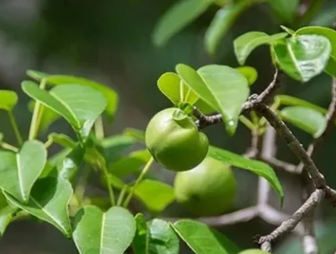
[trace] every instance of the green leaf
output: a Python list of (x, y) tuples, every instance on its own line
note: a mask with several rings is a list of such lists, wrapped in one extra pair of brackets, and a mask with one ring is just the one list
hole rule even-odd
[(274, 100), (278, 100), (280, 104), (280, 105), (295, 106), (300, 106), (308, 108), (310, 108), (323, 114), (326, 114), (328, 110), (319, 106), (309, 102), (292, 96), (286, 95), (277, 95)]
[(66, 148), (75, 148), (76, 146), (76, 142), (74, 141), (68, 136), (62, 133), (51, 133), (48, 135), (48, 139), (51, 139), (53, 142), (58, 144)]
[(234, 40), (234, 49), (236, 57), (240, 65), (243, 65), (248, 57), (254, 49), (262, 45), (266, 44), (271, 45), (275, 42), (287, 36), (287, 33), (280, 33), (270, 36), (265, 33), (261, 32), (257, 32), (255, 31), (253, 32), (248, 32), (240, 36)]
[(142, 143), (146, 142), (145, 141), (145, 132), (142, 130), (131, 128), (126, 128), (123, 133), (126, 136), (131, 137)]
[(7, 202), (7, 200), (1, 191), (0, 194), (0, 235), (1, 237), (4, 233), (7, 227), (12, 220), (14, 213), (16, 213), (18, 209), (16, 207), (10, 206)]
[(89, 87), (77, 85), (72, 85), (56, 86), (49, 92), (39, 89), (35, 83), (28, 81), (24, 81), (22, 84), (22, 88), (25, 93), (32, 98), (40, 102), (45, 106), (53, 110), (64, 117), (71, 125), (81, 138), (86, 139), (95, 121), (104, 110), (106, 106), (106, 102), (104, 96), (98, 91)]
[(195, 107), (199, 109), (203, 114), (212, 114), (216, 112), (216, 110), (214, 109), (209, 105), (205, 102), (203, 100), (199, 99), (195, 105)]
[(207, 104), (223, 115), (223, 121), (229, 134), (233, 134), (236, 129), (239, 115), (241, 111), (242, 104), (245, 102), (249, 95), (249, 90), (248, 83), (245, 77), (243, 76), (236, 70), (227, 66), (215, 65), (210, 65), (200, 68), (197, 72), (189, 66), (182, 64), (180, 64), (175, 67), (177, 72), (185, 83), (187, 85)]
[(254, 0), (243, 0), (241, 1), (235, 2), (231, 5), (225, 6), (218, 10), (216, 14), (206, 32), (205, 37), (205, 47), (208, 53), (214, 54), (221, 40), (225, 35), (234, 23), (245, 10), (250, 7), (254, 3), (258, 1)]
[(45, 78), (49, 76), (49, 74), (43, 72), (32, 70), (27, 70), (26, 73), (26, 75), (36, 81), (41, 82), (43, 78)]
[(139, 173), (141, 169), (147, 162), (151, 157), (151, 155), (147, 149), (143, 149), (145, 150), (140, 150), (132, 152), (127, 156), (121, 158), (117, 160), (113, 163), (109, 165), (109, 172), (110, 172), (117, 177), (121, 178), (134, 173)]
[(331, 44), (332, 48), (330, 58), (328, 63), (326, 67), (325, 66), (325, 71), (329, 74), (334, 77), (336, 77), (336, 31), (332, 29), (324, 27), (312, 26), (308, 27), (305, 27), (300, 29), (296, 31), (296, 34), (299, 35), (307, 34), (324, 36), (324, 37), (328, 38)]
[(152, 39), (154, 44), (157, 46), (162, 46), (167, 43), (168, 40), (188, 25), (194, 20), (208, 9), (208, 7), (216, 0), (181, 0), (177, 2), (161, 17), (154, 30)]
[(159, 80), (158, 81), (158, 87), (163, 94), (175, 105), (177, 106), (180, 102), (184, 103), (188, 103), (192, 105), (195, 104), (198, 99), (198, 97), (193, 93), (191, 89), (184, 85), (179, 76), (174, 73), (170, 72), (167, 72), (160, 76)]
[(281, 185), (273, 169), (269, 165), (259, 161), (249, 159), (237, 154), (218, 148), (219, 147), (210, 146), (208, 156), (213, 158), (224, 162), (238, 168), (243, 169), (250, 171), (255, 174), (266, 179), (274, 189), (277, 193), (281, 199), (281, 204), (282, 206), (284, 195), (283, 190)]
[[(47, 131), (47, 130), (51, 124), (58, 120), (61, 116), (59, 114), (52, 110), (46, 107), (42, 106), (43, 108), (40, 113), (41, 115), (40, 119), (41, 117), (39, 128), (41, 132)], [(34, 100), (30, 100), (28, 104), (28, 108), (30, 112), (33, 112), (35, 104), (35, 102)]]
[(105, 110), (108, 116), (113, 117), (115, 114), (117, 109), (118, 103), (118, 95), (114, 90), (107, 86), (98, 82), (78, 77), (63, 75), (51, 75), (46, 78), (48, 79), (47, 80), (48, 84), (55, 85), (77, 85), (90, 87), (101, 92), (105, 98), (107, 103), (106, 109)]
[(235, 68), (237, 70), (247, 79), (249, 85), (250, 85), (254, 84), (258, 77), (258, 73), (255, 68), (248, 66), (244, 66)]
[(324, 37), (317, 35), (300, 35), (292, 37), (286, 40), (283, 40), (273, 45), (273, 51), (277, 61), (281, 68), (291, 77), (300, 81), (306, 82), (321, 73), (324, 69), (329, 60), (331, 51), (331, 45), (328, 39)]
[(137, 228), (136, 234), (133, 243), (133, 247), (135, 254), (179, 254), (179, 240), (176, 234), (167, 222), (160, 219), (153, 219), (148, 224), (142, 214), (137, 214), (135, 218), (136, 222)]
[(289, 0), (291, 1), (285, 0), (268, 0), (268, 2), (273, 11), (281, 21), (289, 23), (293, 22), (295, 18), (297, 13), (297, 9), (299, 2), (299, 0)]
[(34, 186), (28, 203), (24, 204), (16, 199), (8, 193), (4, 193), (7, 199), (12, 203), (23, 210), (35, 216), (40, 219), (49, 223), (53, 225), (69, 238), (72, 231), (68, 214), (67, 208), (71, 197), (73, 192), (71, 185), (68, 181), (61, 179), (53, 178), (49, 177), (38, 180)]
[(73, 239), (80, 254), (123, 254), (131, 243), (134, 237), (136, 229), (135, 221), (131, 213), (127, 210), (121, 207), (113, 207), (104, 213), (98, 208), (93, 206), (86, 206), (77, 212), (74, 221), (74, 226)]
[(58, 177), (71, 181), (72, 181), (75, 176), (77, 173), (79, 168), (82, 163), (84, 156), (85, 152), (85, 148), (80, 144), (79, 144), (74, 148), (73, 148), (71, 152), (57, 165)]
[(7, 110), (5, 111), (10, 111), (14, 108), (18, 101), (18, 97), (16, 93), (16, 92), (8, 90), (0, 90), (0, 109)]
[(140, 199), (146, 206), (150, 211), (154, 213), (158, 213), (162, 212), (165, 208), (175, 200), (174, 192), (173, 187), (169, 185), (159, 181), (149, 180), (151, 179), (142, 180), (135, 190), (136, 197)]
[(327, 125), (327, 121), (323, 114), (313, 109), (302, 107), (297, 106), (294, 106), (290, 107), (285, 107), (285, 108), (281, 110), (280, 115), (282, 119), (307, 132), (311, 134), (315, 138), (316, 138), (320, 137), (323, 133)]
[(239, 248), (222, 234), (210, 228), (206, 225), (202, 223), (196, 221), (188, 220), (181, 220), (174, 223), (173, 226), (174, 229), (180, 237), (191, 249), (194, 253), (199, 254), (236, 254), (239, 252)]
[(0, 187), (12, 195), (21, 202), (27, 202), (32, 188), (35, 182), (39, 176), (42, 172), (46, 163), (47, 157), (47, 152), (42, 142), (30, 140), (25, 142), (20, 150), (17, 154), (11, 152), (5, 151), (0, 152)]

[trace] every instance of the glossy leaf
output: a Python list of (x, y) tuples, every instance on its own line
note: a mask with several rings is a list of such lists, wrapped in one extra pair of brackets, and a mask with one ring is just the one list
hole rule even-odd
[(190, 220), (181, 220), (174, 223), (173, 226), (174, 229), (180, 237), (190, 248), (194, 253), (199, 254), (238, 254), (239, 248), (222, 234), (212, 229), (206, 225), (202, 223), (196, 221)]
[(157, 85), (160, 90), (173, 104), (177, 106), (180, 102), (184, 103), (188, 103), (192, 105), (195, 104), (198, 99), (197, 94), (193, 93), (191, 89), (185, 85), (181, 81), (180, 77), (174, 73), (170, 72), (167, 72), (160, 76), (159, 80)]
[[(43, 132), (47, 130), (51, 124), (58, 120), (58, 119), (62, 117), (57, 113), (49, 108), (42, 106), (43, 108), (40, 113), (41, 115), (40, 119), (41, 117), (39, 128), (40, 131)], [(31, 100), (28, 104), (28, 109), (31, 111), (29, 112), (33, 112), (35, 104), (35, 101)]]
[(22, 203), (6, 192), (4, 193), (7, 199), (12, 203), (23, 210), (42, 220), (47, 222), (53, 225), (69, 238), (72, 231), (67, 211), (69, 202), (73, 192), (71, 185), (68, 181), (61, 179), (53, 178), (49, 177), (38, 180), (34, 186), (28, 203), (26, 204)]
[(242, 104), (245, 102), (249, 95), (249, 90), (248, 83), (245, 77), (243, 76), (236, 70), (227, 66), (215, 65), (210, 65), (200, 68), (197, 72), (189, 66), (182, 64), (180, 64), (175, 67), (177, 72), (185, 83), (205, 102), (223, 115), (223, 121), (229, 134), (233, 134), (236, 128), (239, 115), (241, 111)]
[(330, 58), (328, 63), (325, 69), (326, 72), (334, 77), (336, 77), (336, 31), (332, 29), (324, 27), (312, 26), (308, 27), (305, 27), (298, 30), (297, 30), (296, 34), (298, 35), (309, 34), (313, 34), (323, 36), (329, 39), (330, 42), (332, 47)]
[(14, 213), (16, 213), (18, 209), (18, 208), (11, 206), (8, 204), (6, 199), (2, 192), (0, 192), (0, 236), (2, 236), (5, 232), (8, 225), (9, 225), (12, 220)]
[(175, 200), (174, 192), (173, 187), (165, 183), (148, 179), (145, 179), (139, 184), (135, 190), (135, 194), (146, 206), (150, 211), (154, 213), (158, 213), (162, 212), (165, 208)]
[(250, 85), (254, 84), (258, 77), (258, 72), (253, 67), (247, 66), (244, 66), (235, 68), (237, 70), (246, 78), (249, 84)]
[(147, 223), (144, 218), (142, 214), (137, 214), (136, 218), (137, 229), (135, 237), (133, 243), (133, 247), (135, 254), (179, 254), (179, 240), (176, 234), (170, 226), (169, 223), (160, 219), (154, 219)]
[(317, 35), (299, 35), (277, 43), (273, 45), (273, 51), (277, 61), (281, 68), (291, 77), (300, 81), (306, 82), (319, 74), (323, 71), (329, 60), (331, 51), (331, 45), (328, 39), (324, 37)]
[(114, 206), (104, 213), (99, 208), (92, 206), (86, 206), (77, 212), (74, 221), (74, 226), (73, 239), (80, 254), (123, 254), (131, 243), (134, 237), (136, 229), (135, 221), (131, 213), (127, 210), (121, 207)]
[(76, 85), (56, 86), (49, 92), (39, 89), (35, 83), (28, 81), (24, 81), (22, 84), (22, 88), (25, 93), (32, 98), (40, 102), (45, 106), (53, 110), (64, 117), (80, 135), (84, 139), (87, 137), (95, 121), (104, 110), (106, 106), (106, 102), (104, 96), (99, 92), (92, 88), (84, 86)]
[(228, 5), (223, 7), (219, 10), (217, 12), (206, 32), (205, 37), (205, 47), (208, 53), (214, 54), (221, 40), (225, 35), (240, 15), (255, 2), (258, 2), (254, 0), (242, 0)]
[(268, 0), (268, 2), (274, 12), (280, 20), (285, 22), (290, 23), (295, 19), (297, 13), (297, 9), (299, 2), (299, 0), (289, 0), (291, 1), (285, 0)]
[(219, 147), (210, 146), (208, 156), (213, 158), (224, 162), (238, 168), (243, 169), (250, 171), (255, 174), (266, 179), (274, 189), (277, 193), (281, 199), (281, 204), (282, 206), (284, 195), (283, 190), (279, 180), (276, 175), (273, 169), (269, 165), (257, 160), (252, 160), (237, 154), (218, 148)]
[(155, 45), (162, 46), (167, 43), (168, 40), (188, 25), (199, 16), (208, 9), (208, 7), (216, 0), (179, 0), (161, 17), (154, 30), (152, 39)]
[(235, 54), (240, 65), (244, 64), (247, 58), (251, 53), (253, 50), (262, 45), (268, 44), (269, 45), (287, 36), (287, 33), (280, 33), (270, 36), (263, 32), (259, 32), (256, 31), (252, 32), (248, 32), (240, 36), (234, 40), (234, 48)]
[(151, 155), (147, 149), (143, 150), (140, 150), (132, 152), (127, 156), (121, 158), (117, 160), (113, 163), (109, 165), (109, 171), (114, 175), (117, 177), (121, 178), (134, 173), (138, 173), (151, 157)]
[(25, 142), (20, 150), (17, 154), (11, 152), (5, 151), (0, 152), (0, 187), (12, 195), (21, 202), (27, 202), (29, 198), (30, 193), (34, 183), (42, 172), (46, 163), (47, 157), (47, 152), (42, 142), (30, 140)]
[(107, 114), (112, 118), (115, 114), (117, 109), (118, 103), (118, 94), (111, 88), (103, 84), (90, 80), (83, 78), (71, 76), (61, 75), (51, 75), (47, 77), (47, 80), (48, 84), (55, 85), (77, 85), (90, 87), (101, 92), (105, 98), (106, 99), (107, 105), (105, 110)]
[(317, 138), (321, 136), (321, 135), (324, 131), (327, 125), (327, 122), (325, 117), (319, 112), (313, 109), (302, 107), (297, 106), (294, 106), (290, 107), (285, 107), (285, 108), (281, 110), (281, 118), (286, 121), (303, 130), (313, 135), (314, 138)]
[(82, 163), (84, 156), (85, 152), (85, 148), (80, 144), (78, 144), (63, 160), (58, 163), (57, 168), (58, 173), (58, 177), (71, 181), (72, 181), (75, 176), (77, 173), (79, 168)]
[(5, 111), (10, 111), (14, 108), (18, 101), (18, 97), (16, 93), (16, 92), (8, 90), (0, 90), (0, 109), (7, 110)]

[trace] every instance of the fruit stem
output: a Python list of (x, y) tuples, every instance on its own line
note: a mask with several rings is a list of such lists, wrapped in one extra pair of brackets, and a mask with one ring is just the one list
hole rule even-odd
[(123, 206), (127, 208), (134, 194), (135, 190), (146, 174), (149, 170), (154, 161), (154, 159), (152, 156), (148, 161), (144, 167), (142, 171), (136, 180), (135, 184), (133, 185), (131, 190), (126, 199), (123, 205)]

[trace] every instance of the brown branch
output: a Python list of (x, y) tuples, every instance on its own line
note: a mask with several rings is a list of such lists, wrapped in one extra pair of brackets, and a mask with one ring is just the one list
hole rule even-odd
[(325, 191), (321, 189), (316, 189), (310, 196), (307, 200), (289, 219), (285, 221), (276, 229), (271, 233), (268, 235), (260, 237), (259, 242), (260, 245), (264, 245), (267, 241), (270, 244), (280, 237), (281, 237), (292, 231), (299, 223), (303, 218), (305, 216), (311, 211), (320, 203), (323, 198), (325, 194)]

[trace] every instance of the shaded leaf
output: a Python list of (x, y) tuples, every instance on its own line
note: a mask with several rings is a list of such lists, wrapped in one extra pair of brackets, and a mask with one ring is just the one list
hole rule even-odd
[(327, 122), (325, 117), (319, 112), (313, 109), (309, 108), (301, 107), (297, 106), (293, 106), (291, 107), (285, 107), (285, 108), (281, 110), (281, 114), (280, 115), (282, 119), (309, 133), (313, 135), (314, 138), (317, 138), (321, 136), (325, 129), (327, 125)]
[(148, 179), (145, 179), (139, 184), (135, 190), (135, 194), (146, 206), (151, 212), (158, 213), (162, 212), (165, 208), (175, 200), (174, 192), (173, 187), (165, 183)]
[(51, 133), (48, 135), (48, 139), (50, 139), (55, 143), (59, 144), (64, 147), (67, 148), (75, 148), (76, 146), (76, 142), (74, 141), (68, 136), (62, 133)]
[(80, 144), (79, 144), (74, 148), (73, 148), (71, 152), (61, 161), (57, 164), (58, 177), (59, 177), (66, 180), (72, 181), (75, 176), (77, 173), (79, 168), (82, 163), (84, 156), (85, 152), (85, 148)]
[(254, 0), (243, 0), (241, 1), (235, 2), (231, 5), (224, 6), (219, 10), (217, 12), (206, 32), (205, 37), (205, 47), (208, 53), (213, 54), (215, 53), (217, 47), (221, 40), (237, 19), (242, 13), (254, 3), (258, 1)]
[(275, 42), (281, 39), (286, 37), (288, 35), (285, 33), (280, 33), (270, 36), (263, 32), (260, 32), (255, 31), (251, 32), (248, 32), (240, 36), (234, 40), (234, 48), (235, 54), (240, 65), (243, 65), (248, 57), (254, 49), (262, 45), (266, 44), (270, 45)]
[(47, 158), (47, 152), (45, 148), (43, 143), (34, 140), (30, 140), (25, 142), (20, 150), (18, 154), (6, 151), (0, 151), (0, 187), (12, 195), (21, 202), (27, 202), (33, 185), (38, 178), (42, 172), (45, 166)]
[(208, 7), (216, 0), (181, 0), (177, 2), (161, 17), (154, 30), (152, 39), (154, 44), (158, 46), (162, 46), (167, 43), (168, 40), (188, 25), (199, 16), (208, 9)]
[(258, 73), (255, 68), (248, 66), (244, 66), (235, 68), (237, 70), (246, 78), (249, 84), (250, 85), (254, 84), (258, 77)]
[(138, 141), (142, 143), (146, 142), (145, 141), (145, 132), (142, 130), (131, 128), (126, 128), (123, 133), (126, 137), (127, 136), (134, 138)]
[(254, 160), (249, 159), (237, 154), (218, 148), (219, 147), (210, 146), (208, 156), (213, 158), (224, 162), (238, 168), (243, 169), (250, 171), (255, 174), (266, 179), (274, 189), (277, 193), (281, 199), (281, 204), (282, 206), (284, 195), (283, 190), (279, 180), (276, 175), (273, 169), (269, 165), (264, 163), (260, 161)]
[(236, 70), (227, 66), (215, 65), (210, 65), (200, 68), (197, 72), (189, 66), (182, 64), (180, 64), (175, 67), (177, 72), (185, 83), (207, 104), (223, 115), (223, 121), (229, 134), (233, 134), (237, 126), (238, 118), (241, 111), (242, 104), (245, 102), (249, 95), (249, 90), (248, 83), (245, 77), (243, 76)]
[(69, 202), (73, 191), (70, 183), (66, 180), (48, 177), (38, 180), (34, 186), (28, 203), (24, 204), (19, 201), (9, 194), (5, 192), (4, 194), (9, 201), (23, 210), (35, 216), (40, 219), (49, 223), (53, 225), (69, 238), (72, 231), (67, 211)]
[(77, 248), (81, 254), (97, 254), (101, 253), (108, 254), (123, 254), (131, 243), (134, 237), (136, 229), (135, 221), (131, 213), (127, 210), (121, 207), (113, 207), (104, 213), (98, 208), (93, 206), (86, 206), (77, 212), (74, 221), (74, 227), (73, 238)]
[(198, 99), (197, 94), (193, 93), (191, 89), (185, 85), (184, 85), (179, 76), (174, 73), (170, 72), (167, 72), (160, 76), (159, 80), (157, 85), (160, 90), (173, 104), (177, 106), (180, 102), (184, 103), (188, 103), (192, 105), (195, 104)]
[(291, 1), (285, 0), (268, 0), (268, 2), (271, 7), (273, 11), (280, 20), (285, 22), (289, 23), (293, 22), (295, 18), (297, 13), (297, 9), (299, 2), (299, 0), (289, 0)]
[(336, 31), (333, 29), (327, 28), (325, 27), (312, 26), (308, 27), (305, 27), (300, 29), (296, 31), (296, 34), (301, 35), (306, 34), (319, 35), (328, 38), (331, 44), (332, 48), (329, 61), (325, 69), (326, 72), (334, 77), (336, 77)]
[(89, 87), (77, 85), (56, 86), (49, 92), (39, 89), (35, 83), (28, 81), (24, 81), (22, 84), (22, 88), (25, 93), (32, 98), (40, 102), (45, 106), (53, 110), (64, 117), (81, 137), (85, 139), (88, 135), (95, 121), (104, 110), (106, 106), (106, 101), (102, 94), (94, 89)]
[(216, 112), (216, 110), (214, 109), (209, 105), (205, 102), (203, 100), (199, 99), (195, 105), (195, 107), (196, 107), (204, 114), (212, 114)]
[(170, 226), (169, 223), (160, 219), (154, 219), (147, 223), (144, 218), (143, 214), (137, 214), (135, 218), (137, 225), (137, 229), (135, 237), (133, 243), (133, 248), (136, 254), (179, 254), (179, 240), (176, 234)]
[(273, 51), (277, 61), (281, 68), (291, 77), (300, 81), (306, 82), (317, 75), (321, 73), (324, 69), (329, 60), (331, 51), (331, 45), (328, 39), (324, 37), (316, 35), (298, 35), (300, 36), (295, 36), (286, 40), (283, 40), (273, 45)]
[(222, 234), (210, 228), (206, 225), (202, 223), (196, 221), (188, 220), (181, 220), (174, 223), (173, 226), (174, 229), (183, 241), (191, 248), (194, 253), (199, 254), (236, 254), (239, 252), (239, 248)]
[(19, 210), (15, 207), (11, 206), (8, 204), (6, 199), (2, 192), (0, 192), (0, 235), (1, 237), (4, 233), (7, 227), (10, 223), (12, 221), (13, 215)]
[(10, 111), (14, 108), (18, 101), (18, 97), (16, 93), (16, 92), (8, 90), (0, 90), (0, 109), (7, 110), (5, 111)]
[(36, 81), (41, 82), (43, 78), (45, 78), (49, 76), (49, 74), (43, 72), (32, 70), (27, 70), (26, 73), (26, 75)]
[(134, 173), (138, 173), (151, 157), (151, 155), (147, 149), (143, 149), (145, 150), (140, 150), (132, 152), (127, 156), (121, 158), (117, 160), (113, 163), (109, 165), (109, 171), (114, 175), (117, 177), (121, 178)]

